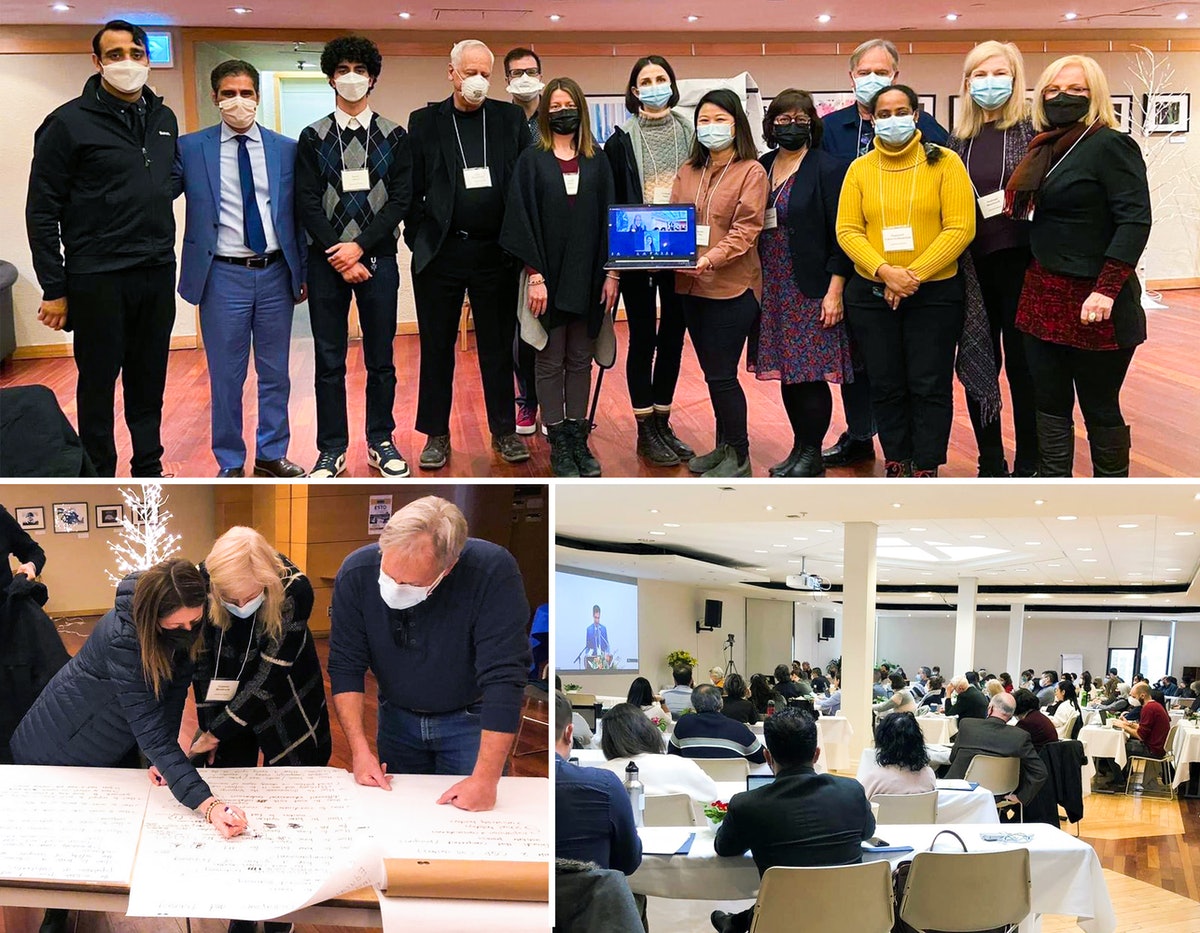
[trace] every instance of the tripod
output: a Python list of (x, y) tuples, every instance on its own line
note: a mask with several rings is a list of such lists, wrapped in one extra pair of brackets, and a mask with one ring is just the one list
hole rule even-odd
[(730, 634), (728, 637), (723, 649), (725, 656), (724, 667), (725, 677), (738, 673), (733, 656), (734, 635)]

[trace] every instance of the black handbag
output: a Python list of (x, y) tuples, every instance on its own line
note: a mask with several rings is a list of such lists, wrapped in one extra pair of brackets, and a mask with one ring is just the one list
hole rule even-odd
[[(900, 916), (900, 910), (907, 885), (908, 877), (912, 864), (912, 859), (907, 859), (898, 863), (892, 874), (892, 879), (894, 903), (894, 921), (891, 929), (892, 933), (920, 933), (916, 929), (902, 920)], [(938, 839), (943, 834), (951, 835), (962, 845), (964, 853), (968, 851), (966, 844), (958, 834), (951, 830), (942, 830), (935, 835), (927, 851), (932, 851)], [(979, 932), (982, 933), (1008, 933), (1009, 927), (1001, 927)], [(925, 933), (956, 933), (956, 931), (936, 931), (930, 930)]]

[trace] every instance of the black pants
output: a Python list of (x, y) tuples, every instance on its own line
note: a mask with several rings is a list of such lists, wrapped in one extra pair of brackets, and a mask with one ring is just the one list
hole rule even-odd
[(904, 299), (895, 311), (883, 301), (882, 287), (856, 274), (845, 288), (846, 316), (865, 359), (871, 385), (871, 400), (885, 457), (892, 461), (912, 461), (914, 469), (929, 470), (945, 463), (953, 415), (953, 371), (956, 346), (962, 330), (964, 312), (962, 287), (959, 278), (924, 283), (914, 296)]
[(802, 383), (785, 383), (781, 385), (781, 395), (784, 407), (793, 431), (795, 445), (820, 446), (830, 425), (832, 414), (832, 394), (829, 384), (824, 382), (806, 382)]
[(399, 279), (395, 255), (364, 257), (362, 262), (373, 274), (367, 281), (351, 285), (330, 265), (322, 249), (310, 249), (308, 264), (309, 307), (315, 352), (315, 391), (317, 414), (317, 447), (323, 453), (340, 454), (347, 450), (349, 443), (346, 386), (346, 360), (348, 349), (348, 318), (351, 295), (355, 297), (362, 333), (362, 353), (367, 374), (365, 423), (367, 440), (371, 443), (390, 441), (395, 427), (393, 412), (396, 385), (393, 346), (396, 329)]
[(1134, 348), (1111, 350), (1084, 350), (1047, 342), (1026, 334), (1024, 341), (1035, 393), (1037, 410), (1069, 419), (1072, 415), (1076, 396), (1087, 427), (1119, 427), (1125, 424), (1120, 407), (1120, 390), (1134, 354)]
[[(1025, 273), (1030, 260), (1028, 248), (1012, 248), (973, 258), (989, 323), (991, 338), (998, 371), (1002, 368), (1010, 388), (1016, 445), (1014, 469), (1024, 475), (1031, 475), (1038, 465), (1038, 448), (1033, 380), (1026, 357), (1023, 335), (1016, 329), (1015, 320)], [(978, 403), (968, 395), (967, 407), (974, 430), (981, 463), (998, 466), (1004, 457), (1000, 418), (983, 425)]]
[(626, 364), (626, 375), (632, 408), (644, 411), (655, 406), (670, 407), (679, 376), (685, 335), (685, 322), (679, 296), (675, 293), (675, 272), (624, 272), (621, 278), (621, 292), (627, 317), (629, 337)]
[(554, 425), (566, 419), (581, 421), (586, 419), (591, 383), (593, 355), (593, 341), (588, 335), (588, 321), (581, 317), (574, 317), (549, 330), (547, 344), (537, 355), (535, 368), (538, 394), (541, 400), (543, 424)]
[(125, 418), (132, 442), (131, 476), (161, 476), (162, 470), (161, 420), (171, 331), (175, 317), (175, 263), (99, 273), (67, 274), (68, 322), (74, 333), (74, 357), (78, 373), (77, 388), (78, 431), (84, 448), (100, 476), (116, 476), (117, 456), (114, 434), (116, 380), (121, 377)]
[(519, 333), (514, 333), (513, 364), (516, 386), (516, 403), (536, 409), (539, 405), (536, 385), (535, 365), (537, 350), (521, 339)]
[(738, 380), (738, 367), (748, 336), (760, 313), (759, 303), (753, 292), (748, 288), (741, 296), (729, 299), (717, 299), (679, 295), (686, 324), (708, 387), (716, 421), (717, 440), (733, 447), (741, 461), (746, 458), (749, 451), (746, 396)]
[(514, 390), (512, 372), (512, 349), (516, 326), (518, 270), (495, 241), (463, 240), (450, 234), (438, 253), (423, 271), (413, 274), (414, 295), (420, 336), (421, 358), (416, 430), (430, 436), (449, 435), (457, 336), (465, 293), (470, 298), (482, 384), (491, 434), (501, 436), (515, 432)]

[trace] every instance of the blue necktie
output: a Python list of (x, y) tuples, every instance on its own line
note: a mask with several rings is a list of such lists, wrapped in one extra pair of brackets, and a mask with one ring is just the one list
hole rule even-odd
[(243, 209), (243, 227), (244, 245), (258, 255), (264, 255), (268, 249), (262, 219), (257, 202), (255, 185), (250, 157), (247, 147), (247, 136), (240, 134), (235, 137), (238, 143), (238, 167)]

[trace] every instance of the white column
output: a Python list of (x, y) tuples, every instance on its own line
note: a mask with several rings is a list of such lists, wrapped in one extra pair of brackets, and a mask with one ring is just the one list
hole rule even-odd
[(1016, 684), (1020, 683), (1019, 676), (1024, 667), (1021, 662), (1024, 616), (1024, 603), (1016, 602), (1011, 605), (1008, 632), (1007, 669)]
[(841, 712), (849, 721), (853, 731), (851, 746), (851, 764), (855, 769), (863, 749), (871, 744), (872, 734), (871, 689), (876, 637), (876, 552), (877, 526), (867, 521), (844, 524), (844, 567), (842, 655)]
[(954, 675), (958, 676), (974, 669), (975, 651), (975, 634), (978, 582), (977, 577), (960, 577), (958, 584), (955, 643), (954, 658)]

